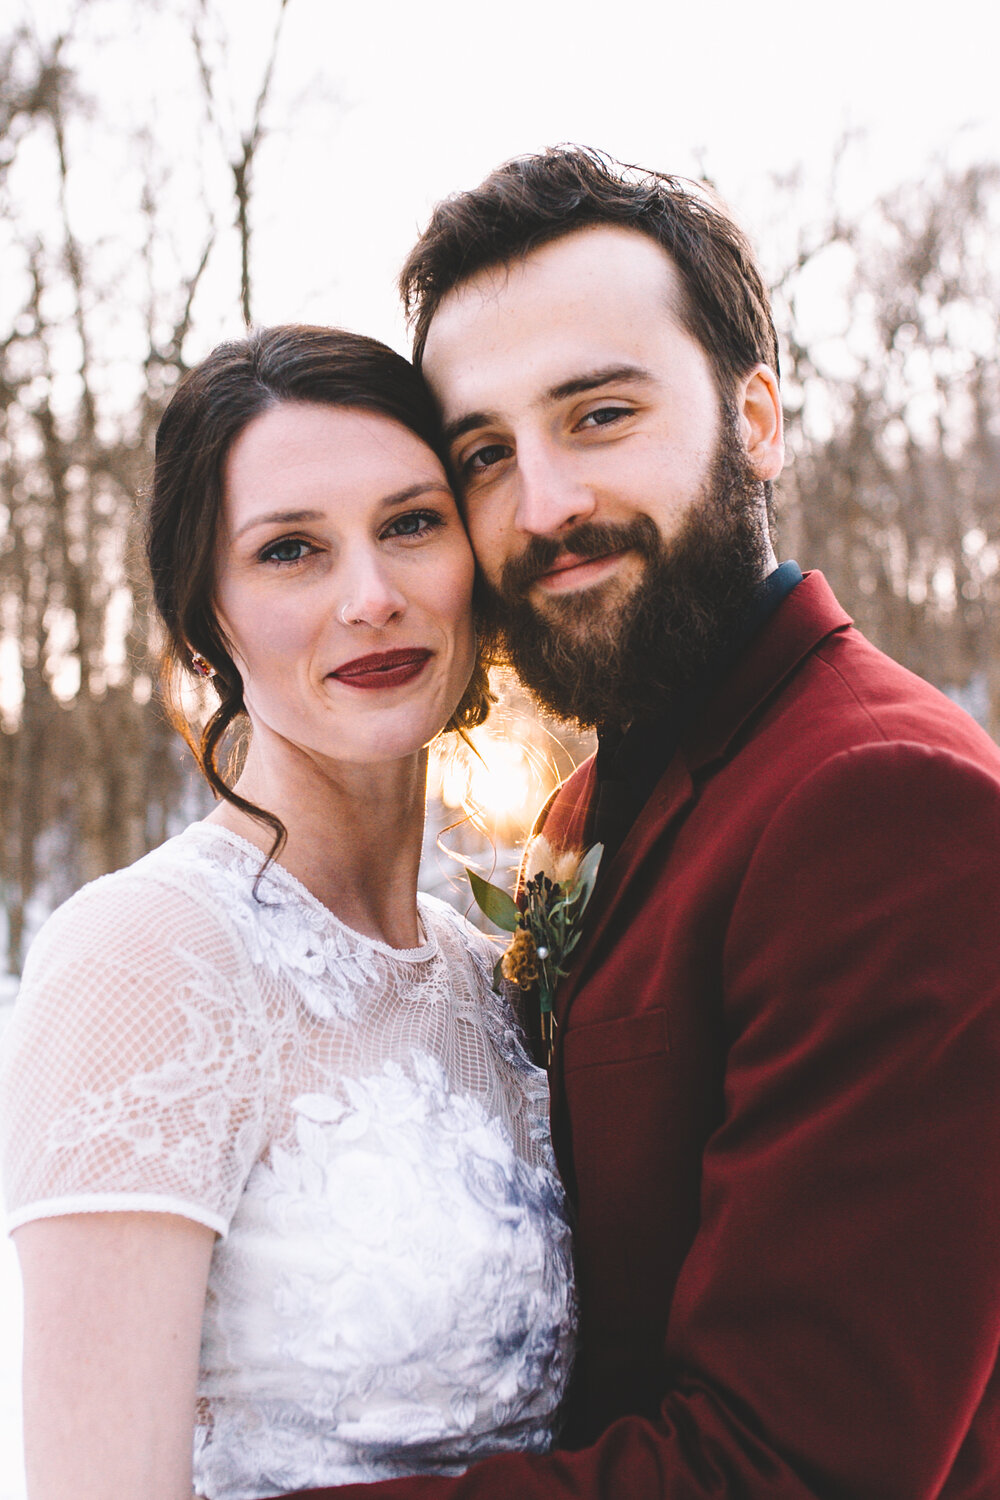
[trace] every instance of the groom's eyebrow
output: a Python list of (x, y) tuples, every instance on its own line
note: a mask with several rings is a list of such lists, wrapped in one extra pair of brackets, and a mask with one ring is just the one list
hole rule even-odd
[(655, 377), (650, 371), (640, 366), (628, 363), (620, 363), (614, 365), (601, 367), (550, 388), (545, 395), (548, 400), (557, 401), (596, 389), (610, 383), (625, 381), (632, 383), (652, 383)]
[[(640, 366), (629, 363), (617, 363), (588, 371), (551, 387), (545, 391), (542, 398), (543, 402), (556, 402), (597, 389), (614, 382), (626, 381), (632, 384), (651, 384), (656, 379), (652, 372)], [(449, 445), (472, 430), (493, 425), (500, 421), (500, 414), (483, 411), (474, 411), (466, 414), (445, 425), (443, 434)]]

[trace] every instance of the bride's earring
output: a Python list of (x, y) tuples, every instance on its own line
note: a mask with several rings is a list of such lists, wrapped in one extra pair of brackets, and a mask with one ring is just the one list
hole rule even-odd
[(209, 679), (213, 678), (216, 674), (215, 670), (204, 656), (197, 652), (192, 651), (191, 656), (191, 666), (195, 673), (204, 678)]

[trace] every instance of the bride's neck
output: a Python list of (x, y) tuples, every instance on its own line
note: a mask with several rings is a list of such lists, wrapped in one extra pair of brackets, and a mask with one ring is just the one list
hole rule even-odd
[[(289, 835), (278, 862), (349, 927), (399, 948), (415, 947), (419, 941), (416, 894), (423, 828), (426, 779), (426, 751), (392, 762), (372, 766), (327, 762), (290, 748), (262, 746), (259, 739), (252, 743), (236, 789), (242, 797), (279, 817)], [(208, 817), (267, 851), (272, 841), (268, 828), (222, 800)]]

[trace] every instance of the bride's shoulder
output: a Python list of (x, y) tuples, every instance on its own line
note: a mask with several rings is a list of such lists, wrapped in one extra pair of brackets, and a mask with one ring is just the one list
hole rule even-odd
[(113, 1199), (143, 1197), (223, 1231), (270, 1120), (290, 1024), (274, 1007), (231, 920), (231, 901), (215, 882), (207, 840), (184, 833), (127, 867), (87, 884), (52, 914), (32, 944), (0, 1052), (0, 1144), (7, 1181), (7, 1202), (22, 1214), (41, 1201), (67, 1199), (86, 1212)]
[(195, 1057), (202, 1072), (213, 1057), (221, 1068), (237, 1053), (264, 1057), (275, 1020), (273, 998), (264, 985), (232, 913), (233, 901), (215, 885), (207, 851), (195, 859), (187, 831), (122, 870), (103, 876), (80, 889), (48, 917), (28, 951), (12, 1019), (5, 1032), (1, 1073), (10, 1078), (37, 1057), (64, 1060), (64, 1075), (75, 1077), (83, 1070), (109, 1088), (132, 1068), (157, 1068), (173, 1055)]
[(180, 941), (221, 957), (233, 947), (232, 925), (220, 885), (219, 867), (210, 842), (199, 831), (204, 825), (195, 824), (120, 870), (101, 876), (83, 886), (46, 919), (30, 948), (24, 978), (49, 968), (96, 964), (105, 969), (121, 964), (132, 970), (140, 969)]

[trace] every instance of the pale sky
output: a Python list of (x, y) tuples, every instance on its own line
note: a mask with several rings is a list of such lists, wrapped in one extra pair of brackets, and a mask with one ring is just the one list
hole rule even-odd
[(260, 315), (267, 321), (285, 318), (290, 290), (308, 292), (315, 316), (350, 322), (398, 343), (403, 335), (391, 296), (394, 273), (436, 198), (475, 181), (508, 156), (567, 140), (600, 146), (624, 160), (687, 174), (703, 163), (752, 233), (765, 239), (774, 205), (770, 177), (802, 166), (813, 211), (821, 211), (834, 144), (845, 130), (865, 131), (866, 141), (847, 158), (843, 192), (859, 204), (905, 177), (920, 177), (933, 153), (1000, 159), (1000, 94), (995, 63), (1000, 50), (1000, 9), (993, 0), (955, 0), (947, 5), (893, 0), (841, 0), (837, 5), (781, 0), (752, 6), (727, 0), (560, 4), (535, 0), (472, 7), (467, 0), (343, 5), (325, 0), (290, 0), (273, 119), (311, 75), (314, 99), (323, 83), (341, 102), (304, 109), (303, 130), (274, 139), (258, 184)]
[[(845, 159), (840, 192), (851, 209), (906, 178), (921, 179), (933, 157), (1000, 160), (1000, 8), (995, 1), (847, 0), (823, 6), (803, 0), (610, 3), (606, 0), (518, 0), (474, 6), (464, 0), (289, 1), (268, 121), (271, 133), (260, 155), (255, 204), (256, 319), (267, 323), (303, 318), (344, 324), (406, 345), (392, 284), (403, 257), (437, 197), (477, 181), (502, 159), (564, 140), (596, 145), (625, 160), (690, 175), (703, 165), (769, 259), (777, 261), (775, 175), (802, 170), (801, 219), (822, 214), (834, 144), (847, 130), (864, 133)], [(145, 124), (179, 161), (192, 152), (208, 160), (214, 147), (201, 124), (190, 59), (174, 17), (194, 0), (92, 0), (76, 55), (89, 57), (85, 78), (103, 114)], [(227, 74), (234, 106), (229, 136), (246, 127), (277, 10), (277, 0), (209, 0), (228, 48)], [(101, 174), (77, 210), (113, 233), (121, 174), (108, 162), (88, 164)], [(56, 26), (71, 0), (16, 0), (41, 30)], [(209, 279), (201, 312), (215, 314), (233, 286), (233, 265), (219, 258), (217, 283)], [(221, 209), (227, 211), (225, 170), (216, 177)]]

